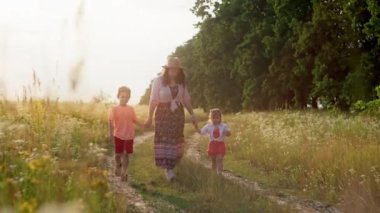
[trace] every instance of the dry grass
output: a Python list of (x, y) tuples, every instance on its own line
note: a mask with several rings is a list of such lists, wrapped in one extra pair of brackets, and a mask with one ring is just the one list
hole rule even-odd
[[(1, 117), (0, 134), (0, 205), (3, 209), (7, 206), (21, 212), (33, 212), (40, 208), (47, 209), (57, 207), (71, 209), (75, 208), (79, 212), (91, 212), (114, 211), (118, 209), (108, 191), (107, 181), (108, 173), (104, 166), (105, 148), (105, 139), (108, 133), (106, 121), (107, 106), (99, 104), (67, 103), (50, 102), (46, 100), (33, 100), (22, 103), (14, 103), (2, 100), (0, 107)], [(60, 206), (69, 201), (66, 207)]]
[(380, 209), (380, 120), (368, 117), (351, 117), (344, 114), (335, 114), (315, 112), (297, 112), (284, 111), (268, 113), (246, 113), (226, 116), (225, 121), (229, 123), (234, 135), (228, 140), (229, 152), (226, 156), (226, 167), (242, 175), (261, 180), (264, 184), (287, 189), (296, 189), (299, 193), (308, 195), (314, 198), (335, 203), (340, 202), (344, 197), (344, 203), (356, 203), (355, 200), (365, 198), (362, 205)]
[[(348, 211), (375, 211), (380, 208), (380, 121), (374, 118), (357, 116), (353, 117), (342, 114), (282, 111), (269, 113), (244, 113), (224, 116), (225, 121), (230, 124), (233, 134), (227, 141), (229, 150), (225, 160), (226, 167), (243, 176), (254, 179), (271, 186), (291, 190), (296, 193), (335, 203), (342, 201), (342, 208)], [(104, 158), (109, 144), (107, 140), (107, 115), (110, 105), (102, 103), (58, 103), (57, 101), (25, 99), (22, 103), (16, 103), (5, 100), (0, 100), (0, 211), (10, 208), (22, 212), (33, 212), (39, 209), (60, 208), (75, 209), (79, 212), (117, 211), (119, 207), (107, 186), (107, 171), (104, 165)], [(187, 200), (182, 208), (188, 208), (190, 204), (194, 209), (201, 210), (205, 208), (217, 209), (208, 203), (194, 205), (190, 203), (200, 201), (190, 196), (197, 196), (223, 203), (226, 197), (211, 195), (224, 190), (229, 193), (235, 193), (222, 188), (218, 185), (219, 178), (209, 177), (207, 172), (188, 162), (184, 162), (178, 169), (182, 177), (176, 188), (169, 189), (182, 200)], [(147, 106), (135, 107), (138, 118), (144, 122), (147, 114)], [(203, 183), (193, 183), (198, 180), (216, 183), (215, 187), (205, 191)], [(143, 158), (153, 164), (151, 156), (144, 155), (136, 158), (132, 165), (140, 166), (139, 158)], [(200, 175), (187, 178), (188, 167), (198, 171)], [(197, 109), (197, 113), (202, 120), (207, 120), (207, 114)], [(149, 174), (157, 172), (153, 167), (146, 167), (144, 174)], [(272, 209), (265, 201), (258, 201), (267, 208)], [(166, 193), (166, 185), (156, 193)], [(140, 170), (138, 182), (144, 182), (146, 176), (139, 177)], [(159, 174), (158, 181), (164, 181)], [(190, 192), (195, 186), (197, 191)]]

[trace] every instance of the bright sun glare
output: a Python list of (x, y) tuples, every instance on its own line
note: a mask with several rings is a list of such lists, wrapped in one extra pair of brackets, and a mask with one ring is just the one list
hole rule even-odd
[(23, 87), (33, 84), (33, 73), (40, 79), (41, 89), (33, 91), (34, 95), (42, 97), (48, 96), (65, 100), (88, 100), (102, 92), (114, 98), (115, 92), (120, 85), (128, 85), (132, 90), (131, 103), (138, 103), (140, 97), (148, 86), (150, 81), (159, 71), (167, 56), (179, 45), (184, 43), (196, 33), (194, 26), (198, 19), (189, 11), (195, 1), (183, 0), (140, 1), (124, 0), (67, 0), (63, 1), (57, 0), (0, 0), (0, 92), (12, 99), (22, 95)]

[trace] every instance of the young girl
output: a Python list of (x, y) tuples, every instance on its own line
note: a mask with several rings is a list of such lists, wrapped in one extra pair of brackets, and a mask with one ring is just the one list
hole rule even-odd
[(212, 166), (213, 170), (215, 170), (218, 175), (222, 173), (223, 169), (223, 158), (226, 152), (225, 144), (224, 142), (224, 138), (230, 136), (231, 134), (230, 130), (226, 123), (222, 123), (222, 114), (220, 109), (216, 108), (210, 110), (209, 118), (209, 122), (200, 130), (198, 128), (198, 132), (203, 135), (209, 135), (208, 155), (209, 155), (212, 161)]
[(134, 109), (127, 104), (130, 98), (131, 90), (127, 87), (123, 86), (118, 89), (117, 97), (119, 100), (119, 104), (111, 108), (109, 115), (109, 122), (110, 136), (111, 140), (114, 144), (115, 150), (115, 161), (116, 165), (115, 170), (115, 175), (120, 176), (122, 181), (127, 181), (127, 171), (129, 160), (129, 155), (133, 153), (133, 145), (135, 134), (135, 129), (134, 124), (141, 125), (140, 122), (137, 121)]

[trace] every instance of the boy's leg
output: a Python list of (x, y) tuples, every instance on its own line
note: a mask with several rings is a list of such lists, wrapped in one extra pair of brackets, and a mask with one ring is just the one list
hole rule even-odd
[(122, 178), (123, 180), (127, 180), (127, 171), (129, 163), (129, 155), (128, 153), (124, 153), (122, 156)]
[(127, 171), (129, 163), (129, 155), (133, 153), (133, 140), (125, 140), (123, 144), (123, 152), (124, 152), (123, 156), (123, 160), (122, 164), (123, 164), (122, 176), (122, 180), (126, 181), (127, 179)]
[(114, 140), (115, 158), (115, 174), (116, 176), (120, 176), (121, 174), (122, 162), (123, 146), (122, 142), (119, 138), (115, 137), (114, 136)]
[(115, 169), (115, 174), (116, 176), (120, 176), (121, 174), (122, 162), (121, 157), (122, 159), (122, 154), (120, 153), (115, 153), (115, 164), (116, 162)]
[(217, 174), (221, 174), (223, 170), (223, 157), (225, 156), (221, 155), (217, 155), (216, 158), (216, 164), (217, 170)]
[(128, 168), (129, 162), (129, 154), (128, 153), (124, 153), (123, 156), (123, 163), (122, 163), (125, 174), (126, 173)]

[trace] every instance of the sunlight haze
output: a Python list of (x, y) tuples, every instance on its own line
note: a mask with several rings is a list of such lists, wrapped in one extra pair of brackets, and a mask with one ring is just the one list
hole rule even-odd
[[(128, 85), (132, 90), (131, 104), (136, 104), (154, 76), (159, 72), (167, 57), (175, 48), (190, 39), (198, 31), (193, 27), (197, 20), (190, 10), (195, 1), (187, 0), (138, 1), (124, 0), (89, 0), (85, 1), (73, 0), (18, 0), (10, 1), (0, 0), (0, 93), (5, 94), (7, 98), (13, 99), (22, 95), (23, 86), (27, 86), (33, 84), (33, 71), (41, 82), (41, 89), (33, 91), (35, 96), (44, 97), (48, 96), (65, 100), (89, 100), (102, 91), (114, 100), (117, 88), (122, 85)], [(73, 91), (70, 85), (70, 79), (74, 77), (79, 82)], [(73, 72), (81, 61), (85, 63), (78, 73)]]

